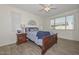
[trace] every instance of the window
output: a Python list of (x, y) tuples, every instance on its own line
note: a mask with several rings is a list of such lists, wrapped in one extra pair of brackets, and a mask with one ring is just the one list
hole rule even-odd
[(50, 23), (52, 28), (55, 29), (61, 29), (65, 30), (72, 29), (70, 30), (74, 29), (74, 15), (68, 15), (70, 16), (59, 17), (61, 18), (56, 18), (52, 20), (51, 21)]
[(55, 29), (65, 29), (65, 17), (60, 17), (62, 18), (56, 18), (55, 21)]
[(51, 26), (54, 30), (54, 19), (50, 21), (51, 25)]
[(66, 29), (74, 29), (74, 16), (72, 15), (70, 16), (66, 16)]

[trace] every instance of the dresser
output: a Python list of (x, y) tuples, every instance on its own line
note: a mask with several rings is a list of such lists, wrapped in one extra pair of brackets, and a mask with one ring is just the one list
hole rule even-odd
[(25, 33), (19, 33), (21, 34), (17, 34), (17, 42), (15, 43), (19, 44), (26, 43), (28, 38), (27, 39), (27, 34)]

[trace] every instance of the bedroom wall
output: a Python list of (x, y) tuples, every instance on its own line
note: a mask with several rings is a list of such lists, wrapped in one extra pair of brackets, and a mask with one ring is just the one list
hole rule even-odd
[[(20, 14), (21, 20), (18, 24), (15, 25), (18, 25), (19, 23), (24, 24), (27, 26), (29, 25), (27, 24), (29, 20), (34, 20), (37, 24), (40, 29), (42, 29), (42, 24), (43, 26), (42, 22), (42, 18), (29, 12), (25, 11), (15, 8), (9, 6), (1, 5), (0, 6), (0, 46), (1, 46), (14, 43), (16, 42), (16, 32), (13, 32), (12, 21), (12, 13), (16, 13)], [(16, 20), (19, 21), (19, 20), (16, 19), (15, 21), (16, 24)]]
[[(46, 21), (45, 19), (46, 25), (44, 25), (45, 29), (44, 30), (52, 31), (58, 33), (58, 36), (61, 38), (72, 40), (79, 41), (79, 13), (78, 9), (77, 9), (70, 11), (59, 14), (48, 18)], [(66, 15), (71, 15), (69, 14), (74, 14), (75, 15), (75, 19), (74, 23), (76, 23), (74, 25), (75, 29), (73, 30), (66, 30), (68, 31), (62, 30), (53, 30), (50, 26), (50, 19), (57, 17), (63, 16)]]

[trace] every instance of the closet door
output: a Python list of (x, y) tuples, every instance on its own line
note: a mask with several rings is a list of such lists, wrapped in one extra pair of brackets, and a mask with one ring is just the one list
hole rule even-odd
[(16, 31), (19, 27), (20, 29), (21, 19), (21, 14), (16, 12), (12, 12), (11, 14), (12, 24), (12, 32), (16, 32), (14, 33), (18, 32)]

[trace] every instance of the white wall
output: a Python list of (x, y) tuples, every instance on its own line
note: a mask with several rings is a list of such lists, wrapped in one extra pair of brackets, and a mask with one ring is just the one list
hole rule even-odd
[[(79, 12), (77, 8), (76, 10), (74, 10), (63, 13), (50, 17), (45, 21), (46, 23), (46, 25), (44, 25), (45, 29), (44, 30), (52, 31), (58, 33), (58, 36), (62, 38), (72, 40), (79, 41)], [(71, 14), (75, 15), (74, 25), (75, 29), (71, 31), (72, 30), (65, 30), (67, 31), (63, 30), (54, 30), (51, 28), (50, 27), (50, 20), (56, 17), (58, 17), (66, 15), (70, 15)]]
[[(21, 22), (19, 22), (27, 25), (25, 26), (29, 25), (27, 24), (29, 20), (33, 20), (36, 21), (36, 22), (40, 29), (42, 25), (42, 18), (40, 18), (40, 17), (30, 13), (16, 8), (10, 7), (4, 5), (0, 5), (0, 46), (1, 46), (14, 43), (16, 42), (16, 33), (11, 30), (13, 30), (12, 25), (12, 15), (13, 11), (15, 13), (17, 13), (21, 15)], [(19, 21), (19, 20), (18, 19), (18, 21)], [(16, 22), (16, 21), (15, 20), (15, 22)], [(18, 24), (17, 23), (17, 25), (18, 25)]]

